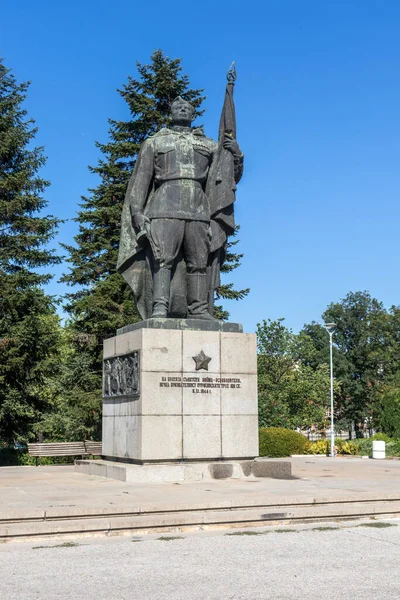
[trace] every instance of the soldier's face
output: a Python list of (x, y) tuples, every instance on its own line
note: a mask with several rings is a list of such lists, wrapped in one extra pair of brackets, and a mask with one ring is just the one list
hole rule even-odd
[(172, 104), (171, 109), (172, 121), (177, 124), (190, 125), (193, 119), (193, 111), (192, 106), (188, 102), (182, 101), (177, 101)]

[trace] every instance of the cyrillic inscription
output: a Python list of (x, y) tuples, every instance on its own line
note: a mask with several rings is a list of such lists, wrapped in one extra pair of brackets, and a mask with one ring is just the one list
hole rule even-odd
[(191, 388), (193, 393), (203, 393), (210, 394), (213, 388), (216, 389), (241, 389), (242, 379), (235, 377), (213, 377), (207, 376), (203, 377), (199, 376), (198, 377), (188, 376), (162, 376), (158, 387), (165, 388), (169, 388), (173, 387), (178, 388)]

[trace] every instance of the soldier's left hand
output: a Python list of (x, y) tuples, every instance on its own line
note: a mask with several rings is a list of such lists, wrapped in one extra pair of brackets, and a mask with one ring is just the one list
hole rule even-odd
[(241, 152), (238, 144), (235, 138), (233, 138), (230, 134), (226, 133), (223, 142), (223, 147), (228, 150), (235, 156), (241, 156)]

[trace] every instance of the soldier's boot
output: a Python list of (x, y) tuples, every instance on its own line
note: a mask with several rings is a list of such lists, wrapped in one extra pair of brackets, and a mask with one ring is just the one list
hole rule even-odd
[(154, 273), (153, 286), (153, 308), (151, 318), (166, 318), (168, 313), (170, 292), (171, 270), (161, 267)]
[(207, 320), (215, 320), (213, 316), (208, 311), (208, 278), (206, 274), (202, 273), (189, 273), (187, 276), (187, 294), (188, 314), (188, 318)]

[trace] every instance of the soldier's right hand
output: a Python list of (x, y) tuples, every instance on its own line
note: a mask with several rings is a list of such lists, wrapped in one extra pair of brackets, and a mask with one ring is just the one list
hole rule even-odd
[(132, 218), (134, 226), (137, 231), (142, 231), (146, 229), (146, 225), (151, 223), (150, 222), (149, 218), (144, 215), (141, 213), (136, 213), (138, 214), (134, 214)]

